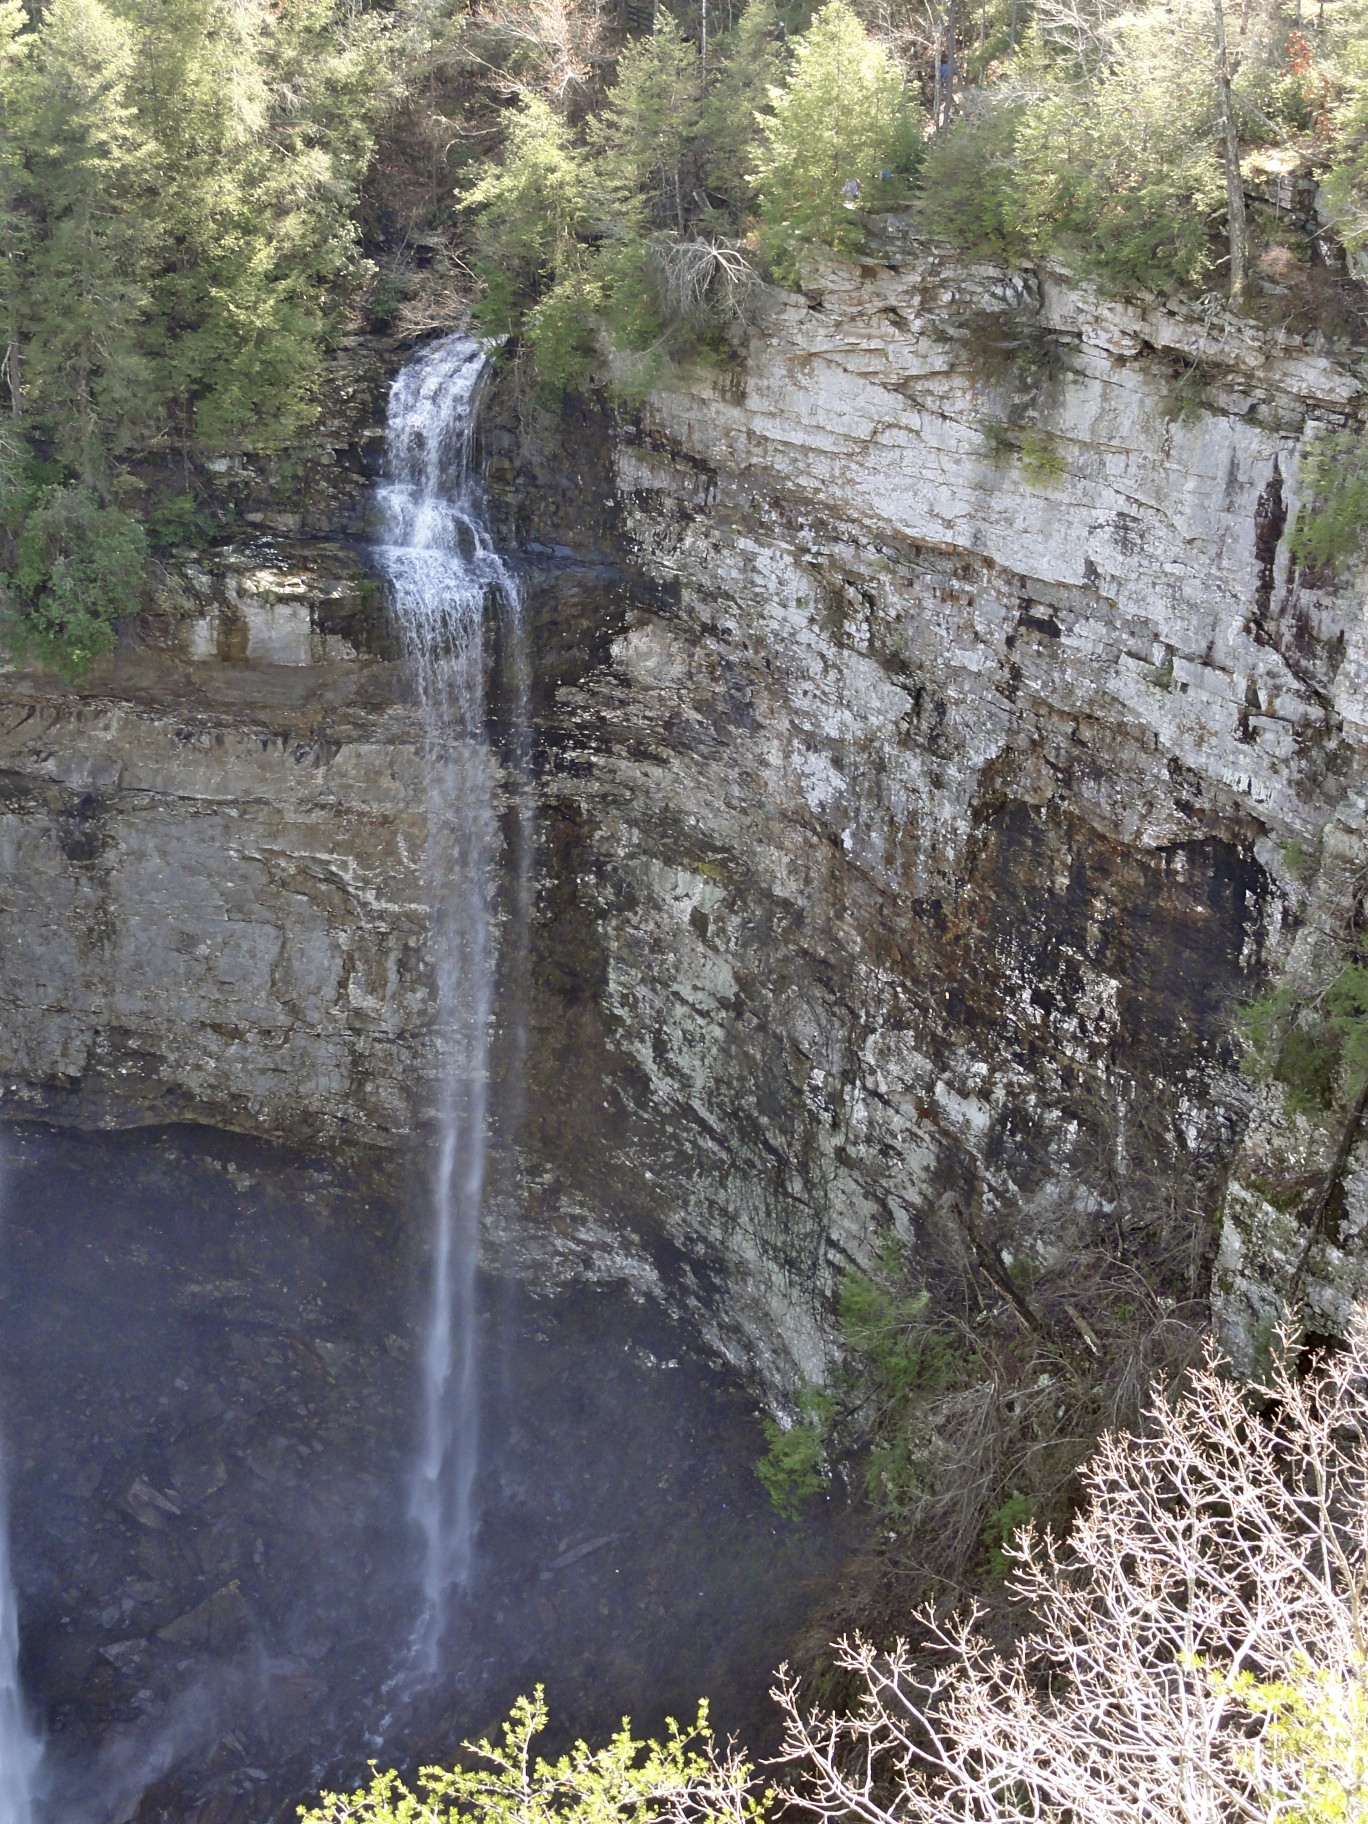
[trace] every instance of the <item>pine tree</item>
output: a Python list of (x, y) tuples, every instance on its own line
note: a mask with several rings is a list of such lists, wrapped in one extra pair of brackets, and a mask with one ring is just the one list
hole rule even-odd
[(499, 334), (513, 328), (519, 308), (532, 302), (583, 263), (581, 240), (588, 226), (588, 178), (584, 156), (574, 145), (564, 121), (540, 97), (526, 96), (511, 125), (502, 160), (464, 194), (463, 206), (478, 213), (475, 238), (486, 295), (480, 318), (487, 328)]
[(27, 60), (23, 115), (29, 158), (29, 196), (39, 218), (29, 257), (21, 314), (27, 333), (27, 388), (34, 425), (82, 481), (103, 494), (109, 489), (113, 459), (158, 420), (158, 401), (144, 337), (155, 243), (147, 204), (154, 172), (151, 148), (127, 96), (135, 62), (133, 34), (100, 0), (52, 0)]
[(889, 51), (871, 38), (846, 0), (829, 0), (795, 45), (793, 64), (784, 87), (771, 91), (773, 115), (760, 121), (763, 144), (753, 176), (760, 193), (763, 238), (768, 256), (780, 277), (795, 278), (797, 251), (802, 242), (817, 241), (840, 250), (858, 246), (861, 231), (845, 203), (875, 195), (890, 175), (911, 168), (919, 142), (916, 117), (900, 71)]
[(716, 41), (717, 74), (706, 97), (703, 118), (703, 140), (706, 157), (706, 181), (710, 196), (741, 217), (752, 196), (751, 173), (759, 116), (768, 111), (770, 90), (781, 82), (784, 67), (776, 0), (750, 0), (736, 26)]
[[(22, 0), (0, 0), (0, 334), (4, 347), (0, 370), (12, 422), (22, 417), (22, 348), (19, 325), (20, 289), (27, 243), (26, 220), (18, 204), (23, 181), (22, 104), (23, 62), (32, 41)], [(14, 449), (12, 437), (0, 438), (0, 479), (6, 466), (5, 453)]]
[(255, 442), (281, 442), (311, 418), (331, 291), (347, 277), (355, 255), (354, 211), (357, 188), (371, 155), (373, 118), (387, 90), (376, 78), (375, 31), (342, 19), (329, 0), (292, 0), (280, 9), (245, 0), (124, 0), (140, 44), (133, 88), (141, 119), (153, 135), (158, 176), (156, 207), (165, 259), (154, 286), (159, 360), (187, 436), (211, 447), (234, 441), (250, 428)]
[(653, 33), (626, 48), (619, 62), (617, 80), (601, 113), (589, 124), (589, 143), (597, 155), (594, 173), (609, 209), (627, 231), (660, 229), (682, 238), (698, 204), (697, 191), (702, 180), (704, 160), (700, 139), (703, 96), (702, 69), (697, 49), (686, 41), (669, 15), (662, 15)]

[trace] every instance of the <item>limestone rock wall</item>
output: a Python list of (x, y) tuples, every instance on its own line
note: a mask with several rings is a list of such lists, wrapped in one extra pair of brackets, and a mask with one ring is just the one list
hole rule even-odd
[(617, 475), (630, 542), (644, 571), (673, 590), (673, 606), (625, 630), (579, 712), (618, 726), (580, 795), (594, 815), (595, 906), (607, 957), (606, 999), (681, 1227), (727, 1255), (758, 1307), (779, 1315), (809, 1372), (821, 1363), (820, 1325), (801, 1326), (846, 1260), (866, 1260), (888, 1226), (931, 1246), (937, 1207), (982, 1175), (987, 1216), (1008, 1254), (1066, 1255), (1113, 1219), (1118, 1179), (1160, 1171), (1207, 1187), (1234, 1156), (1250, 1107), (1228, 1037), (1234, 1010), (1281, 961), (1305, 896), (1283, 858), (1360, 804), (1366, 716), (1361, 592), (1314, 593), (1290, 573), (1285, 543), (1305, 444), (1356, 406), (1361, 379), (1345, 362), (1242, 324), (1109, 304), (1052, 277), (975, 269), (896, 242), (882, 264), (815, 271), (806, 296), (776, 298), (748, 340), (744, 365), (662, 391), (618, 442)]
[[(1056, 1257), (1107, 1232), (1125, 1180), (1157, 1172), (1210, 1189), (1233, 1171), (1220, 1273), (1228, 1324), (1249, 1334), (1263, 1287), (1296, 1245), (1240, 1194), (1263, 1121), (1229, 1040), (1233, 1008), (1294, 954), (1309, 916), (1361, 873), (1368, 657), (1357, 582), (1312, 590), (1289, 570), (1286, 543), (1307, 442), (1359, 412), (1361, 375), (1349, 359), (1222, 315), (1120, 306), (1051, 275), (970, 266), (917, 245), (893, 224), (876, 259), (814, 269), (804, 295), (769, 294), (736, 363), (676, 380), (628, 422), (572, 412), (559, 430), (523, 424), (496, 391), (483, 432), (496, 521), (525, 574), (533, 620), (539, 810), (534, 922), (525, 974), (528, 1085), (517, 1111), (523, 1208), (649, 1229), (680, 1247), (684, 1281), (727, 1286), (728, 1346), (776, 1385), (827, 1361), (830, 1295), (843, 1264), (867, 1259), (890, 1229), (939, 1250), (946, 1200), (982, 1184), (985, 1218), (1006, 1252)], [(348, 418), (314, 462), (320, 489), (260, 518), (236, 546), (170, 566), (160, 611), (110, 670), (80, 692), (31, 676), (0, 679), (0, 1060), (7, 1107), (107, 1122), (185, 1116), (271, 1132), (391, 1141), (422, 1127), (435, 1065), (421, 882), (422, 782), (408, 682), (392, 654), (359, 546), (381, 389), (355, 350)], [(1286, 861), (1291, 840), (1327, 862), (1309, 886)]]
[(0, 940), (6, 1109), (101, 1124), (190, 1118), (297, 1138), (332, 1130), (375, 1140), (412, 1130), (414, 1094), (428, 1064), (428, 996), (421, 955), (427, 924), (419, 873), (423, 845), (422, 784), (413, 731), (377, 710), (351, 725), (335, 710), (324, 733), (314, 705), (175, 704), (25, 692), (11, 681), (0, 715)]

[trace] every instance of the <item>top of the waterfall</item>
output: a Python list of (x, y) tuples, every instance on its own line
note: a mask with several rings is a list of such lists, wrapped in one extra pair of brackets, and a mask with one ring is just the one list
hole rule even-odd
[(486, 344), (466, 334), (453, 334), (436, 341), (403, 368), (391, 384), (387, 414), (388, 463), (393, 478), (431, 496), (460, 488), (469, 474), (478, 399), (490, 366)]

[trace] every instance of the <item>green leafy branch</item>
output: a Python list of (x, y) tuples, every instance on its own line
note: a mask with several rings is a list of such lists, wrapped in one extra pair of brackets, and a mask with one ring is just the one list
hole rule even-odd
[(324, 1793), (317, 1808), (299, 1808), (302, 1824), (492, 1824), (722, 1824), (760, 1824), (770, 1810), (771, 1792), (757, 1788), (752, 1767), (729, 1745), (719, 1744), (709, 1724), (707, 1700), (701, 1700), (691, 1728), (667, 1718), (665, 1740), (633, 1737), (628, 1718), (603, 1748), (592, 1749), (581, 1739), (566, 1753), (551, 1762), (533, 1753), (534, 1739), (546, 1729), (549, 1716), (542, 1685), (529, 1696), (518, 1697), (497, 1743), (484, 1738), (463, 1747), (484, 1766), (422, 1767), (415, 1792), (393, 1771), (374, 1771), (369, 1787), (349, 1794)]

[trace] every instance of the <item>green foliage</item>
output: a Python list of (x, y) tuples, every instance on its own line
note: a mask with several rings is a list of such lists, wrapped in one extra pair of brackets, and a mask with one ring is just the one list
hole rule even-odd
[(23, 128), (29, 152), (29, 196), (42, 213), (41, 231), (31, 238), (19, 314), (26, 336), (25, 383), (38, 427), (60, 457), (91, 487), (106, 485), (110, 462), (156, 422), (157, 398), (144, 328), (156, 242), (153, 150), (129, 95), (137, 56), (133, 30), (98, 0), (52, 0), (24, 65)]
[(1213, 265), (1225, 183), (1215, 141), (1216, 94), (1210, 73), (1213, 60), (1209, 16), (1203, 9), (1156, 9), (1124, 17), (1116, 26), (1112, 60), (1101, 80), (1080, 90), (1055, 90), (1025, 114), (1017, 140), (1019, 220), (1032, 241), (1061, 248), (1111, 289), (1129, 293), (1200, 284)]
[(952, 241), (971, 254), (1013, 261), (1029, 258), (1036, 248), (1023, 220), (1017, 197), (1017, 143), (1026, 105), (1016, 100), (993, 106), (975, 118), (959, 121), (933, 138), (926, 154), (921, 183), (921, 219), (929, 237)]
[(841, 1326), (859, 1406), (864, 1410), (869, 1445), (863, 1474), (869, 1498), (896, 1520), (906, 1512), (922, 1483), (924, 1445), (915, 1415), (956, 1383), (968, 1365), (957, 1353), (950, 1335), (937, 1325), (930, 1311), (930, 1294), (924, 1287), (910, 1285), (904, 1245), (891, 1237), (871, 1273), (848, 1273), (843, 1284), (840, 1303)]
[(1255, 1743), (1242, 1756), (1268, 1815), (1283, 1824), (1368, 1824), (1368, 1683), (1361, 1668), (1358, 1676), (1338, 1674), (1314, 1666), (1301, 1655), (1287, 1678), (1263, 1681), (1246, 1671), (1231, 1675), (1212, 1674), (1218, 1694), (1232, 1698), (1259, 1725)]
[(1034, 1505), (1029, 1497), (1017, 1489), (1012, 1489), (1000, 1503), (989, 1513), (982, 1537), (987, 1560), (989, 1577), (995, 1583), (1004, 1583), (1013, 1565), (1009, 1552), (1017, 1534), (1032, 1518)]
[(772, 113), (760, 121), (761, 146), (753, 175), (760, 199), (762, 245), (777, 275), (794, 280), (801, 245), (815, 241), (839, 251), (858, 251), (864, 235), (846, 186), (855, 186), (862, 207), (876, 204), (916, 167), (920, 146), (920, 123), (899, 68), (889, 51), (872, 39), (846, 0), (829, 0), (794, 47), (793, 61), (785, 85), (771, 91)]
[(775, 0), (749, 0), (737, 24), (714, 45), (718, 68), (704, 102), (701, 126), (707, 188), (739, 219), (754, 201), (751, 173), (758, 118), (768, 110), (770, 93), (781, 81), (784, 65), (780, 42), (780, 22)]
[(926, 1320), (931, 1297), (924, 1288), (908, 1289), (905, 1283), (905, 1250), (894, 1238), (882, 1250), (876, 1274), (848, 1273), (843, 1282), (840, 1301), (841, 1331), (847, 1348), (861, 1357), (873, 1378), (876, 1395), (885, 1401), (915, 1391), (933, 1391), (944, 1387), (953, 1368), (945, 1340)]
[(1338, 69), (1317, 64), (1313, 58), (1304, 59), (1299, 81), (1310, 111), (1332, 115), (1334, 157), (1321, 185), (1324, 203), (1347, 253), (1361, 266), (1359, 258), (1368, 247), (1368, 41), (1361, 10), (1346, 9), (1349, 22), (1339, 46)]
[(1050, 433), (1037, 427), (1011, 424), (1001, 420), (989, 419), (981, 427), (994, 460), (1013, 458), (1019, 462), (1025, 480), (1032, 486), (1043, 487), (1056, 480), (1066, 472), (1066, 464), (1055, 440)]
[(411, 275), (400, 273), (385, 273), (379, 279), (369, 300), (368, 309), (371, 323), (382, 331), (392, 329), (403, 305), (414, 295), (415, 285)]
[(835, 1410), (835, 1400), (817, 1388), (804, 1388), (798, 1393), (798, 1414), (793, 1424), (787, 1428), (772, 1419), (764, 1422), (767, 1450), (755, 1467), (778, 1512), (787, 1519), (797, 1519), (803, 1500), (822, 1491), (826, 1484), (826, 1458), (830, 1426)]
[(215, 529), (213, 518), (192, 494), (184, 493), (162, 499), (147, 515), (145, 523), (147, 539), (154, 551), (201, 546), (208, 543)]
[(1301, 466), (1301, 480), (1305, 498), (1289, 538), (1289, 550), (1299, 563), (1332, 571), (1361, 552), (1368, 525), (1368, 442), (1357, 430), (1326, 434), (1306, 453)]
[(686, 41), (668, 14), (661, 14), (652, 34), (628, 46), (619, 60), (617, 79), (600, 113), (589, 123), (588, 136), (600, 209), (619, 231), (667, 230), (682, 239), (693, 212), (692, 196), (702, 178), (704, 160), (699, 142), (703, 94), (702, 70), (696, 48)]
[(588, 177), (585, 155), (575, 146), (565, 123), (540, 97), (525, 96), (510, 126), (501, 163), (492, 167), (464, 193), (463, 206), (478, 213), (474, 239), (487, 291), (479, 314), (482, 327), (492, 333), (505, 333), (517, 325), (520, 310), (583, 261), (579, 242), (588, 229)]
[(1038, 38), (1029, 38), (1016, 59), (1015, 80), (999, 99), (989, 91), (985, 107), (936, 136), (926, 162), (921, 211), (928, 232), (956, 241), (971, 251), (1017, 261), (1056, 251), (1108, 289), (1124, 293), (1193, 287), (1205, 281), (1219, 255), (1225, 177), (1217, 149), (1217, 94), (1211, 74), (1214, 56), (1208, 9), (1150, 6), (1115, 12), (1096, 38), (1097, 60), (1054, 57)]
[[(895, 1510), (903, 1504), (916, 1472), (904, 1422), (910, 1406), (935, 1396), (953, 1384), (961, 1368), (950, 1340), (928, 1317), (930, 1298), (926, 1289), (908, 1287), (903, 1246), (893, 1237), (883, 1249), (873, 1273), (847, 1272), (840, 1290), (839, 1318), (856, 1406), (874, 1417), (873, 1438), (864, 1473), (871, 1499)], [(845, 1403), (820, 1389), (808, 1388), (799, 1393), (797, 1418), (790, 1428), (766, 1420), (767, 1451), (756, 1468), (780, 1513), (794, 1518), (803, 1500), (826, 1486), (835, 1425)]]
[(1352, 960), (1343, 963), (1333, 980), (1319, 994), (1304, 995), (1288, 987), (1277, 987), (1244, 1007), (1239, 1023), (1245, 1044), (1244, 1069), (1257, 1080), (1280, 1083), (1288, 1112), (1322, 1113), (1353, 1101), (1368, 1072), (1368, 967)]
[(1291, 838), (1282, 845), (1282, 856), (1284, 864), (1291, 876), (1299, 882), (1306, 883), (1313, 879), (1319, 867), (1318, 853), (1311, 849), (1298, 838)]
[(1046, 486), (1066, 473), (1066, 464), (1055, 440), (1048, 432), (1035, 427), (1022, 427), (1017, 434), (1019, 460), (1024, 477), (1031, 486)]
[(93, 494), (81, 486), (48, 487), (38, 498), (17, 539), (13, 584), (24, 606), (23, 622), (8, 631), (7, 642), (16, 650), (33, 652), (69, 675), (81, 675), (96, 656), (112, 649), (116, 620), (138, 608), (147, 548), (146, 534), (139, 523), (113, 507), (101, 507)]
[(582, 1741), (553, 1762), (532, 1754), (532, 1742), (546, 1728), (548, 1712), (540, 1685), (531, 1698), (519, 1697), (497, 1743), (484, 1739), (465, 1746), (482, 1766), (453, 1768), (423, 1767), (414, 1792), (393, 1772), (376, 1772), (368, 1789), (347, 1795), (324, 1793), (317, 1808), (299, 1808), (303, 1824), (451, 1824), (470, 1819), (476, 1824), (650, 1824), (662, 1817), (730, 1820), (730, 1824), (758, 1824), (768, 1813), (770, 1798), (752, 1793), (750, 1766), (719, 1749), (709, 1725), (707, 1702), (701, 1702), (693, 1726), (686, 1731), (670, 1718), (664, 1740), (633, 1738), (628, 1720), (603, 1748), (591, 1749)]
[(543, 392), (550, 401), (584, 388), (594, 374), (596, 353), (594, 322), (602, 297), (601, 288), (584, 273), (573, 270), (563, 278), (530, 310), (523, 324), (523, 334), (532, 353)]
[(355, 214), (359, 185), (372, 152), (375, 119), (394, 91), (385, 68), (383, 21), (333, 0), (53, 0), (28, 22), (11, 0), (0, 0), (0, 317), (12, 411), (30, 448), (51, 454), (103, 503), (125, 495), (128, 467), (149, 449), (179, 442), (192, 453), (251, 441), (259, 449), (288, 443), (314, 415), (324, 346), (338, 304), (357, 273)]

